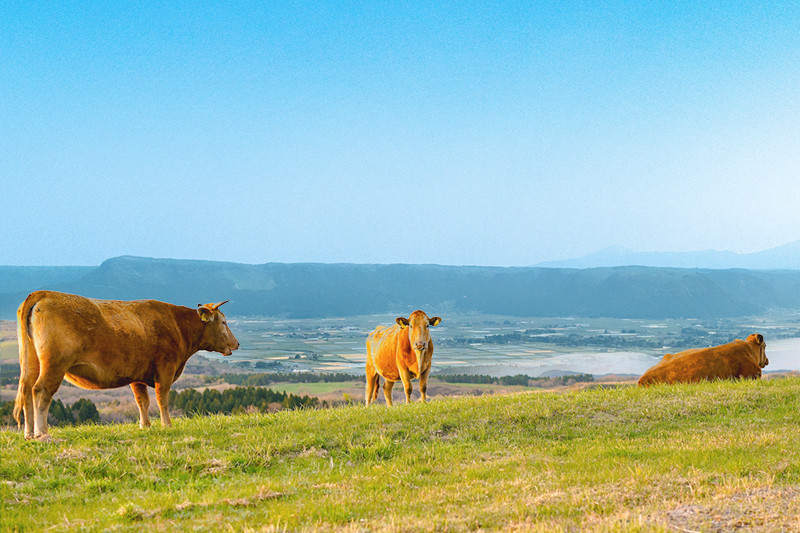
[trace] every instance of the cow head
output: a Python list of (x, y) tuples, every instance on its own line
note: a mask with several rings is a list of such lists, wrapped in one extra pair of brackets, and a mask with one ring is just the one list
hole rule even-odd
[(232, 351), (239, 348), (239, 343), (228, 327), (225, 316), (218, 308), (228, 301), (224, 301), (219, 303), (213, 304), (198, 305), (197, 312), (201, 320), (205, 325), (202, 334), (200, 348), (209, 351), (215, 351), (221, 353), (226, 356), (230, 355)]
[(422, 359), (431, 344), (430, 332), (429, 328), (438, 325), (441, 321), (441, 317), (435, 317), (429, 318), (422, 310), (417, 310), (411, 314), (409, 318), (399, 317), (395, 321), (403, 329), (407, 330), (408, 337), (411, 347), (416, 355), (419, 372), (422, 372)]
[(746, 342), (757, 345), (758, 352), (757, 359), (757, 363), (761, 369), (769, 364), (769, 361), (765, 353), (766, 344), (762, 335), (760, 334), (752, 334), (747, 337)]

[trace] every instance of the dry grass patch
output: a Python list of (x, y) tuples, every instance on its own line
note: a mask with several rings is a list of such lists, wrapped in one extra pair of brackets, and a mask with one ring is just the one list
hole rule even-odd
[(705, 502), (699, 503), (686, 503), (659, 514), (654, 518), (664, 520), (669, 527), (679, 531), (715, 532), (746, 531), (800, 531), (800, 489), (796, 487), (759, 487), (731, 494), (720, 494)]

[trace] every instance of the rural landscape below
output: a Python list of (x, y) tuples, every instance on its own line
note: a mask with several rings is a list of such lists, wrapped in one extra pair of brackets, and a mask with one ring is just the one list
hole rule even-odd
[[(242, 345), (230, 356), (204, 351), (193, 357), (172, 390), (222, 391), (247, 384), (261, 384), (280, 392), (331, 406), (363, 401), (367, 334), (378, 325), (393, 325), (395, 318), (419, 307), (442, 316), (443, 322), (431, 330), (435, 348), (429, 395), (431, 399), (530, 390), (574, 389), (589, 386), (631, 384), (666, 353), (723, 344), (758, 332), (765, 336), (770, 364), (763, 372), (780, 376), (800, 371), (800, 309), (790, 305), (800, 301), (800, 270), (727, 270), (644, 267), (601, 267), (588, 269), (452, 267), (429, 265), (244, 264), (123, 257), (106, 261), (98, 267), (0, 267), (0, 338), (2, 373), (0, 393), (7, 425), (19, 371), (14, 310), (28, 292), (43, 288), (108, 299), (153, 298), (186, 305), (231, 299), (225, 306), (231, 329)], [(91, 391), (64, 384), (55, 397), (69, 407), (82, 398), (93, 401), (101, 421), (131, 422), (137, 420), (137, 409), (128, 388)], [(514, 313), (495, 313), (504, 306)], [(396, 401), (403, 392), (395, 389)]]

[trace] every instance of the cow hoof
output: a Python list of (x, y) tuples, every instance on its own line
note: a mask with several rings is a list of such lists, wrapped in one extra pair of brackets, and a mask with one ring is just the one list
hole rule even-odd
[(36, 436), (31, 440), (35, 440), (40, 442), (51, 443), (58, 443), (65, 442), (65, 439), (62, 439), (53, 437), (49, 434), (44, 434)]

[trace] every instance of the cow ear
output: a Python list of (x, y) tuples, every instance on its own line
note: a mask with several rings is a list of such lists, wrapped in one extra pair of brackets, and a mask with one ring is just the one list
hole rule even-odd
[(436, 326), (440, 323), (442, 319), (439, 317), (433, 317), (429, 319), (429, 322), (430, 326)]
[(757, 340), (759, 345), (763, 344), (764, 343), (764, 339), (762, 335), (761, 334), (757, 334)]
[(213, 311), (206, 305), (202, 305), (198, 304), (198, 308), (197, 311), (200, 318), (203, 322), (208, 322), (212, 319)]
[(407, 327), (409, 323), (408, 319), (403, 317), (397, 317), (396, 319), (396, 323), (402, 328)]

